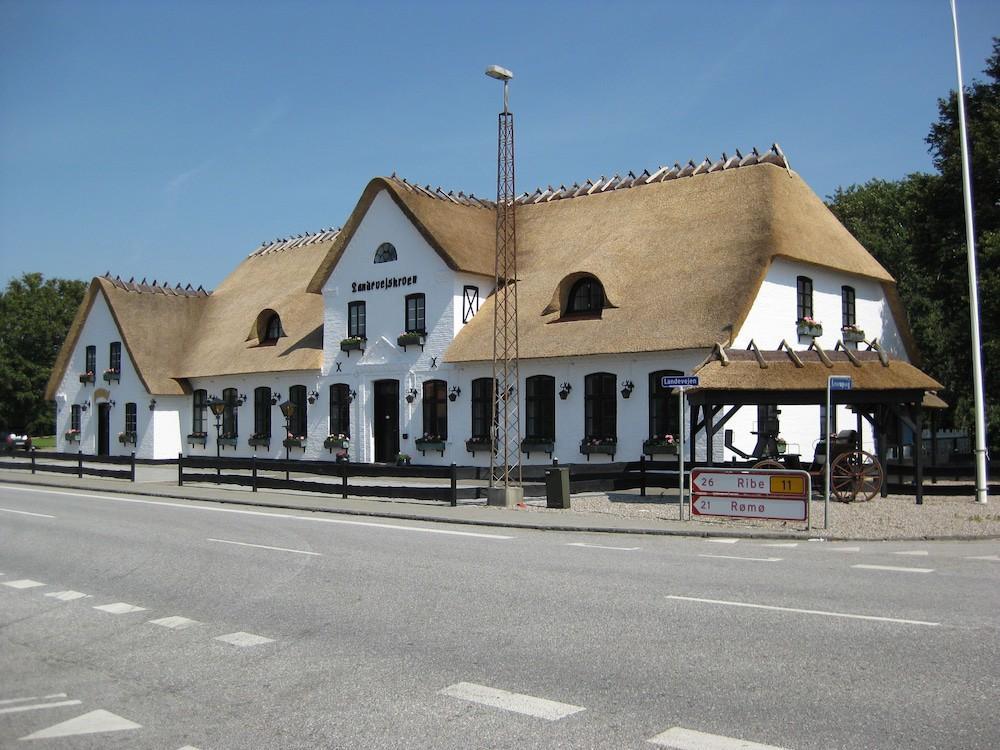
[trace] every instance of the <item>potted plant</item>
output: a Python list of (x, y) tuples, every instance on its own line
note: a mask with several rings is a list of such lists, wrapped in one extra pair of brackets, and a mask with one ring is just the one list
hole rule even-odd
[(842, 339), (845, 343), (852, 342), (861, 342), (865, 341), (865, 334), (864, 330), (855, 324), (849, 324), (842, 327)]
[(806, 336), (814, 338), (821, 336), (823, 331), (822, 324), (811, 317), (807, 316), (798, 319), (796, 323), (798, 336)]
[(396, 457), (396, 466), (409, 466), (411, 463), (411, 455), (404, 453), (398, 453)]
[(466, 440), (466, 445), (467, 451), (473, 454), (480, 452), (490, 452), (494, 451), (493, 440), (490, 436), (474, 436)]
[(187, 435), (187, 442), (192, 446), (199, 445), (203, 447), (206, 446), (207, 440), (207, 432), (194, 432)]
[(269, 450), (270, 438), (270, 434), (261, 432), (259, 433), (253, 433), (248, 441), (248, 445), (255, 448), (258, 447), (264, 447)]
[(521, 440), (520, 450), (530, 458), (530, 452), (542, 452), (551, 456), (554, 448), (554, 440), (549, 438), (527, 437)]
[(79, 374), (79, 379), (80, 383), (86, 384), (87, 383), (95, 383), (95, 375), (93, 371), (87, 371)]
[(364, 337), (356, 336), (352, 336), (342, 339), (340, 346), (341, 351), (349, 353), (352, 351), (364, 351), (366, 340)]
[(79, 442), (80, 438), (79, 430), (75, 429), (70, 429), (64, 433), (64, 437), (67, 442)]
[(230, 446), (234, 449), (237, 447), (238, 437), (235, 433), (223, 433), (217, 440), (220, 447)]
[(120, 371), (113, 368), (109, 368), (104, 371), (103, 376), (103, 380), (109, 384), (113, 382), (118, 383), (120, 382)]
[(445, 448), (445, 440), (443, 436), (433, 434), (425, 433), (422, 437), (416, 438), (415, 443), (416, 448), (421, 451), (422, 455), (426, 455), (426, 451), (438, 451), (443, 456)]
[(281, 442), (284, 448), (299, 448), (304, 450), (306, 446), (306, 435), (300, 435), (298, 436), (290, 434)]
[(676, 437), (671, 434), (665, 434), (661, 435), (654, 435), (644, 441), (642, 450), (644, 454), (651, 456), (659, 454), (676, 455), (678, 450), (678, 442)]
[(345, 450), (349, 448), (350, 442), (350, 438), (346, 435), (342, 433), (337, 434), (329, 434), (324, 440), (324, 448), (325, 448), (332, 453), (334, 448), (343, 449)]
[(126, 431), (124, 432), (120, 432), (118, 436), (118, 440), (121, 444), (126, 445), (131, 445), (135, 446), (137, 442), (137, 436), (136, 432)]
[(616, 452), (617, 446), (617, 438), (605, 436), (601, 437), (596, 436), (588, 437), (581, 441), (580, 448), (581, 453), (587, 455), (588, 462), (590, 454), (608, 454), (613, 458)]
[(419, 345), (423, 350), (426, 338), (424, 333), (417, 331), (411, 331), (400, 334), (397, 338), (397, 344), (402, 347), (405, 351), (408, 346), (412, 346)]

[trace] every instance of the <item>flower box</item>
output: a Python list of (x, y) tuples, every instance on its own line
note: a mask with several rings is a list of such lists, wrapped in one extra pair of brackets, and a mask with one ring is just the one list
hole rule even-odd
[(670, 442), (659, 439), (648, 439), (643, 442), (642, 452), (647, 455), (676, 455), (678, 451), (678, 444), (675, 442)]
[(817, 338), (821, 336), (823, 332), (822, 324), (814, 321), (806, 320), (799, 320), (797, 323), (797, 332), (798, 336)]
[(221, 437), (217, 439), (217, 444), (221, 447), (232, 447), (234, 450), (237, 446), (238, 438), (232, 435), (231, 437)]
[(588, 462), (590, 454), (605, 454), (609, 455), (613, 458), (617, 449), (617, 441), (606, 441), (596, 442), (584, 439), (580, 445), (580, 453), (587, 455)]
[(306, 438), (287, 438), (282, 441), (283, 447), (288, 448), (299, 448), (304, 450), (306, 446)]
[(445, 447), (445, 441), (441, 440), (433, 440), (415, 439), (415, 448), (420, 451), (422, 455), (426, 455), (426, 451), (438, 451), (443, 458)]
[(120, 372), (113, 370), (108, 370), (103, 373), (103, 380), (109, 384), (113, 382), (116, 383), (120, 383)]
[(131, 445), (135, 446), (137, 442), (137, 434), (134, 432), (123, 432), (119, 434), (118, 439), (119, 442), (124, 445)]
[(402, 347), (405, 351), (408, 346), (415, 346), (419, 345), (422, 351), (426, 340), (425, 334), (418, 332), (405, 332), (397, 337), (397, 345)]
[(80, 442), (80, 436), (79, 432), (75, 431), (67, 431), (64, 435), (65, 440), (68, 442)]
[(480, 452), (485, 452), (490, 453), (494, 451), (494, 446), (492, 440), (485, 440), (478, 438), (473, 438), (465, 441), (467, 451), (473, 454)]
[(547, 440), (526, 438), (521, 441), (520, 450), (530, 458), (531, 452), (545, 453), (551, 457), (554, 449), (554, 440)]
[(865, 342), (865, 334), (864, 330), (857, 328), (844, 328), (842, 331), (842, 339), (845, 343), (854, 342)]
[(188, 444), (192, 446), (199, 445), (203, 447), (207, 445), (207, 434), (203, 433), (192, 433), (187, 436), (187, 440)]
[(248, 439), (248, 445), (255, 448), (260, 447), (264, 447), (265, 449), (269, 449), (270, 443), (270, 436), (253, 436)]
[(89, 383), (95, 383), (95, 376), (93, 372), (86, 372), (79, 375), (79, 382), (84, 384)]
[(340, 350), (349, 354), (352, 351), (364, 351), (365, 347), (365, 339), (360, 337), (350, 337), (343, 339), (340, 343)]
[(323, 444), (326, 449), (332, 452), (335, 449), (348, 449), (350, 444), (350, 439), (346, 437), (329, 436), (325, 439)]

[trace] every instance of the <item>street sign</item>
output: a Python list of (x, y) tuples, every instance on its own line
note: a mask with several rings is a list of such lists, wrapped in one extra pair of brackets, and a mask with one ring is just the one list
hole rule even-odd
[(800, 497), (805, 495), (805, 482), (802, 477), (796, 474), (789, 475), (783, 471), (779, 474), (775, 472), (741, 470), (737, 473), (732, 470), (721, 470), (701, 469), (692, 472), (692, 488), (698, 493), (748, 496), (773, 495)]
[(661, 376), (661, 386), (664, 388), (689, 387), (698, 387), (699, 383), (699, 376)]
[(806, 503), (799, 499), (778, 499), (767, 497), (746, 498), (742, 497), (704, 495), (695, 495), (692, 506), (694, 515), (703, 516), (724, 516), (729, 517), (785, 520), (806, 521)]
[(811, 488), (810, 476), (806, 471), (778, 469), (726, 469), (705, 468), (691, 470), (692, 501), (691, 508), (693, 515), (784, 520), (807, 520)]
[(830, 390), (851, 390), (853, 386), (851, 376), (829, 376), (829, 386)]

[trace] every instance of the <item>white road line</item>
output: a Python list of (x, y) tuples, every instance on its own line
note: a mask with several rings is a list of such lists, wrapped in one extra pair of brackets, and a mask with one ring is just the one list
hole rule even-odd
[(709, 538), (704, 540), (707, 542), (713, 543), (728, 544), (735, 544), (740, 540), (736, 538)]
[(784, 750), (778, 747), (725, 736), (705, 733), (679, 727), (672, 728), (648, 740), (649, 743), (669, 747), (678, 750)]
[(854, 547), (826, 546), (822, 546), (818, 548), (829, 552), (849, 553), (855, 553), (860, 552), (860, 547)]
[(775, 562), (781, 561), (784, 558), (776, 557), (759, 558), (753, 557), (732, 556), (726, 555), (703, 554), (698, 554), (699, 557), (723, 559), (754, 561)]
[(281, 519), (290, 519), (298, 521), (337, 524), (386, 529), (392, 531), (408, 531), (442, 535), (457, 536), (498, 540), (510, 540), (516, 537), (504, 535), (482, 533), (381, 523), (356, 521), (312, 516), (298, 516), (293, 514), (246, 510), (233, 508), (207, 506), (190, 504), (91, 494), (42, 490), (0, 484), (5, 490), (57, 495), (118, 502), (150, 505), (209, 512), (238, 514)]
[(214, 639), (221, 641), (240, 647), (246, 647), (274, 642), (274, 639), (272, 639), (246, 632), (237, 632), (219, 636)]
[(170, 617), (161, 618), (148, 621), (149, 623), (172, 629), (179, 630), (187, 628), (193, 625), (199, 624), (198, 621), (180, 616), (168, 616)]
[(44, 700), (49, 700), (57, 698), (66, 698), (68, 694), (62, 693), (57, 694), (51, 694), (43, 696), (35, 696), (16, 698), (4, 699), (0, 700), (0, 705), (8, 705), (21, 702)]
[(316, 556), (322, 556), (322, 554), (316, 552), (286, 548), (248, 543), (235, 541), (211, 538), (207, 538), (207, 541), (214, 542), (223, 543), (241, 546), (293, 553)]
[(440, 694), (480, 704), (503, 709), (548, 720), (555, 721), (584, 710), (582, 707), (557, 702), (528, 695), (514, 693), (471, 683), (460, 682), (440, 690)]
[(766, 543), (759, 545), (762, 546), (767, 547), (790, 548), (794, 548), (798, 546), (798, 542), (789, 542), (787, 543)]
[(12, 706), (5, 708), (0, 708), (0, 714), (5, 714), (28, 711), (38, 710), (42, 709), (81, 704), (81, 700), (65, 700), (51, 703), (32, 704), (16, 706)]
[(935, 569), (894, 566), (867, 564), (856, 564), (851, 566), (852, 568), (870, 570), (875, 570), (899, 572), (922, 573), (932, 573)]
[(113, 614), (124, 614), (142, 611), (146, 611), (146, 608), (128, 604), (123, 602), (94, 606), (94, 609)]
[(673, 595), (666, 595), (668, 599), (714, 604), (729, 606), (795, 613), (864, 620), (930, 626), (939, 626), (940, 622), (933, 622), (857, 614), (784, 607), (771, 605), (765, 605), (731, 601)]
[(638, 547), (625, 547), (607, 546), (591, 544), (579, 542), (567, 543), (566, 546), (570, 546), (599, 549), (623, 551), (635, 551), (641, 549)]
[(996, 555), (986, 555), (982, 556), (969, 556), (964, 559), (973, 560), (996, 561), (1000, 561), (1000, 556)]
[(26, 589), (44, 586), (47, 584), (29, 579), (19, 579), (21, 580), (5, 581), (2, 585), (12, 588), (19, 589)]
[(22, 740), (41, 739), (137, 729), (141, 728), (141, 725), (102, 709), (99, 709), (35, 732), (20, 738)]
[(24, 515), (47, 518), (57, 518), (53, 515), (45, 514), (5, 508), (0, 508), (0, 511), (5, 512)]
[(915, 556), (926, 556), (930, 553), (926, 550), (911, 550), (907, 551), (897, 551), (892, 554), (898, 555)]
[(91, 596), (81, 592), (70, 590), (54, 592), (44, 594), (44, 596), (54, 598), (63, 601), (71, 601), (83, 598), (88, 598)]

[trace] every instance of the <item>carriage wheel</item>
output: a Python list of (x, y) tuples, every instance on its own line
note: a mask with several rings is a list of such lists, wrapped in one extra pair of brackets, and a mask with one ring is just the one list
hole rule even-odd
[(870, 501), (880, 491), (884, 478), (883, 470), (880, 463), (876, 457), (866, 451), (853, 451), (839, 455), (832, 463), (831, 491), (835, 499), (845, 502), (850, 502), (855, 500)]
[(785, 467), (783, 463), (775, 459), (764, 459), (753, 465), (752, 469), (784, 469)]

